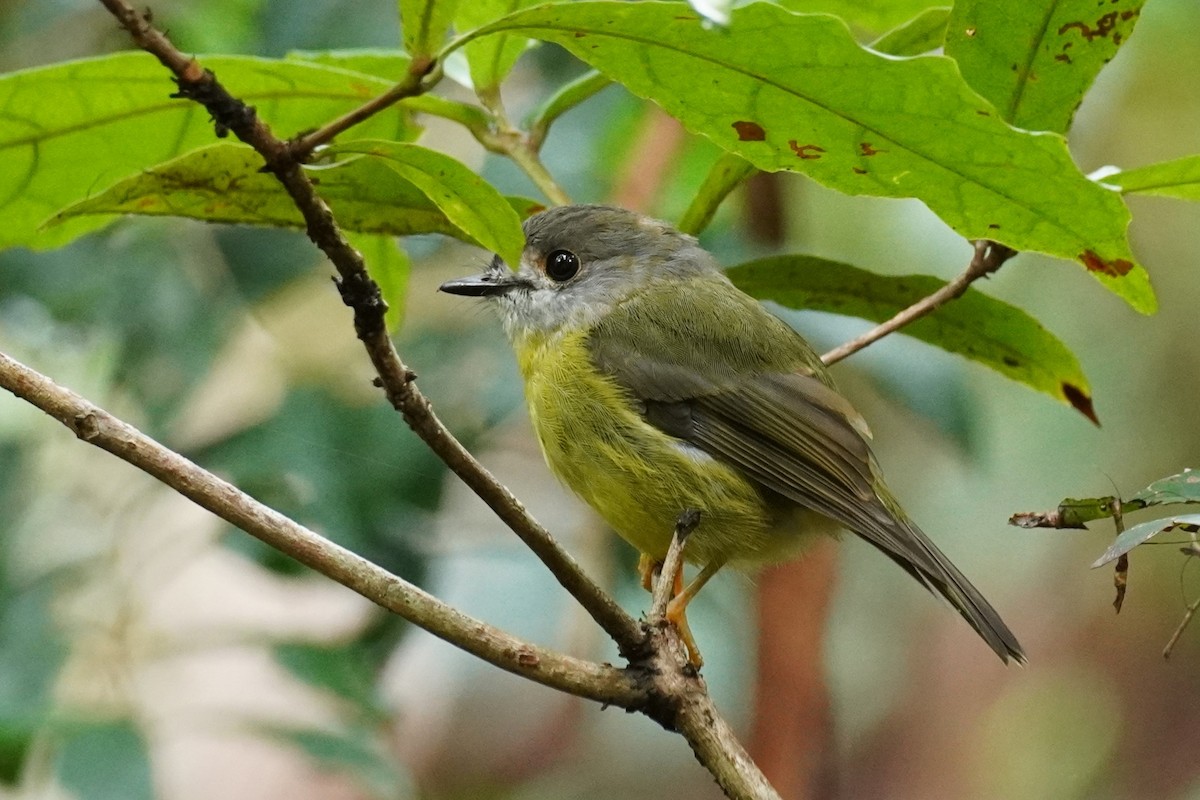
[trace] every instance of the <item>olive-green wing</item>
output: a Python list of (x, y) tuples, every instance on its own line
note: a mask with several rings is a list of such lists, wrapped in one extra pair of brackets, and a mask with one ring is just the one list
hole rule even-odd
[(642, 407), (648, 423), (736, 467), (770, 491), (831, 518), (872, 543), (930, 589), (944, 596), (1002, 658), (1024, 660), (1015, 638), (980, 593), (906, 516), (882, 484), (861, 417), (835, 389), (814, 352), (798, 335), (754, 301), (728, 286), (715, 287), (703, 282), (702, 303), (696, 304), (696, 292), (667, 289), (646, 293), (615, 308), (589, 335), (589, 350), (598, 369), (612, 376)]

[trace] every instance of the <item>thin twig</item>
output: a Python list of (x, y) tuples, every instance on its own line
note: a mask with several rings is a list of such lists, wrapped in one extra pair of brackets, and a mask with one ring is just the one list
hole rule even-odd
[(1188, 606), (1186, 611), (1177, 628), (1164, 648), (1162, 655), (1164, 659), (1169, 659), (1177, 643), (1195, 615), (1200, 608), (1200, 597)]
[[(542, 162), (539, 153), (531, 144), (527, 135), (513, 126), (502, 116), (495, 116), (489, 126), (469, 126), (470, 133), (489, 151), (510, 158), (526, 175), (543, 194), (555, 205), (569, 205), (571, 200), (568, 194), (561, 188)], [(502, 110), (494, 109), (493, 115), (502, 114)]]
[(328, 143), (339, 134), (400, 101), (421, 94), (436, 84), (442, 74), (437, 63), (429, 60), (414, 60), (402, 80), (386, 92), (316, 130), (293, 139), (290, 145), (291, 157), (300, 162), (305, 161), (315, 148)]
[(439, 420), (414, 382), (416, 375), (402, 363), (388, 335), (383, 318), (387, 308), (377, 285), (368, 275), (361, 255), (346, 241), (328, 208), (291, 154), (287, 144), (275, 136), (250, 108), (227, 92), (210, 72), (179, 51), (124, 0), (100, 0), (128, 29), (136, 42), (154, 55), (175, 74), (180, 95), (203, 104), (213, 116), (219, 132), (230, 131), (262, 155), (268, 169), (280, 181), (305, 219), (308, 237), (329, 257), (338, 273), (337, 286), (344, 302), (354, 310), (354, 328), (377, 372), (377, 384), (415, 432), (527, 545), (618, 645), (623, 653), (641, 649), (644, 640), (639, 624), (583, 572), (576, 562), (498, 481), (476, 461)]
[(671, 542), (659, 572), (659, 576), (654, 585), (650, 613), (651, 618), (662, 618), (672, 597), (677, 577), (683, 568), (684, 560), (684, 547), (687, 536), (698, 526), (702, 513), (695, 509), (686, 509), (678, 517)]
[(831, 365), (864, 348), (874, 342), (935, 310), (947, 302), (961, 296), (973, 282), (996, 271), (1009, 259), (1016, 255), (1016, 251), (1004, 245), (986, 240), (973, 241), (974, 255), (965, 271), (936, 292), (899, 312), (893, 317), (860, 336), (824, 354), (821, 360), (827, 365)]
[(578, 696), (631, 709), (641, 708), (649, 701), (649, 694), (632, 676), (610, 666), (596, 664), (532, 644), (463, 613), (369, 561), (306, 528), (261, 503), (75, 393), (0, 352), (0, 386), (64, 424), (83, 441), (100, 448), (137, 467), (223, 519), (300, 562), (457, 647), (509, 672)]

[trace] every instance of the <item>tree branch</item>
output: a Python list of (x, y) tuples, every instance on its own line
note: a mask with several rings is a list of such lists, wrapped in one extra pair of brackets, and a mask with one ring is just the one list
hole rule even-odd
[(305, 219), (308, 236), (330, 259), (338, 273), (336, 282), (343, 300), (354, 311), (354, 327), (378, 375), (376, 382), (415, 433), (498, 515), (547, 566), (562, 586), (576, 598), (625, 653), (639, 651), (645, 639), (637, 622), (583, 572), (576, 562), (525, 509), (519, 501), (468, 453), (435, 415), (428, 401), (415, 385), (415, 374), (402, 363), (388, 335), (383, 318), (387, 308), (377, 284), (368, 275), (361, 255), (345, 240), (328, 207), (318, 195), (285, 142), (276, 137), (251, 108), (229, 94), (212, 73), (179, 51), (124, 0), (100, 0), (125, 26), (139, 45), (153, 54), (175, 74), (179, 95), (202, 103), (213, 117), (219, 136), (230, 131), (262, 155), (270, 172), (280, 181)]
[(974, 254), (970, 263), (964, 272), (936, 292), (901, 311), (888, 320), (860, 336), (824, 354), (821, 358), (826, 365), (833, 364), (862, 349), (885, 336), (930, 313), (946, 303), (961, 296), (973, 282), (996, 271), (1008, 260), (1017, 254), (1015, 250), (988, 240), (973, 241)]
[(573, 695), (647, 714), (669, 730), (680, 732), (729, 797), (739, 800), (779, 800), (713, 703), (702, 678), (681, 668), (666, 637), (676, 635), (666, 626), (648, 627), (646, 644), (626, 671), (576, 658), (526, 642), (463, 613), (365, 559), (285, 517), (75, 393), (0, 352), (0, 386), (66, 425), (80, 439), (104, 450), (146, 472), (194, 502), (274, 548), (452, 644), (504, 670)]
[(649, 703), (648, 692), (631, 675), (610, 666), (596, 664), (531, 644), (463, 613), (369, 561), (287, 518), (95, 405), (7, 355), (0, 352), (0, 386), (64, 424), (81, 440), (107, 451), (156, 478), (194, 502), (274, 548), (444, 640), (500, 668), (570, 694), (633, 710)]

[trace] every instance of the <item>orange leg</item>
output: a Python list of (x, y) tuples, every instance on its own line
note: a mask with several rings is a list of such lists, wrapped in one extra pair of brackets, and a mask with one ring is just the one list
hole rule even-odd
[(662, 560), (656, 559), (644, 553), (640, 553), (637, 568), (641, 583), (644, 589), (648, 592), (652, 592), (653, 588), (654, 580), (661, 570), (663, 564)]
[(676, 575), (672, 601), (668, 603), (665, 616), (668, 621), (675, 626), (687, 650), (690, 663), (698, 670), (703, 664), (703, 659), (686, 618), (686, 607), (700, 590), (719, 570), (723, 565), (723, 560), (708, 563), (693, 580), (684, 588), (682, 570)]

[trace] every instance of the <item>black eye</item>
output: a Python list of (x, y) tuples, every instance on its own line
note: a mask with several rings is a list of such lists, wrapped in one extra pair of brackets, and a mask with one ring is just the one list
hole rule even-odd
[(550, 253), (545, 262), (545, 271), (550, 278), (558, 282), (564, 282), (571, 279), (578, 273), (580, 266), (579, 258), (571, 251), (559, 249)]

